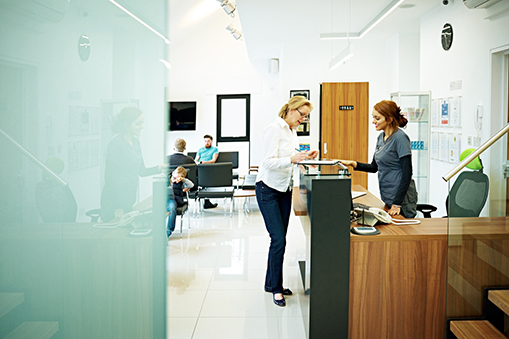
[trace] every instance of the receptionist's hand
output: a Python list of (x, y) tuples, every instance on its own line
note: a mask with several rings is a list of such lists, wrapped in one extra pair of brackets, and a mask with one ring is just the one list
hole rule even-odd
[(399, 215), (400, 213), (400, 206), (392, 205), (388, 212), (390, 216)]
[(340, 162), (346, 166), (349, 166), (355, 168), (357, 167), (357, 163), (356, 161), (348, 160), (339, 160)]

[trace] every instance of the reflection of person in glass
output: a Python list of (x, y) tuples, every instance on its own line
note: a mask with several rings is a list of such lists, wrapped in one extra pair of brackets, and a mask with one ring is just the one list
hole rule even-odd
[(143, 125), (144, 119), (142, 111), (135, 107), (126, 107), (117, 115), (112, 127), (112, 131), (116, 134), (110, 142), (107, 148), (105, 170), (105, 184), (102, 192), (101, 201), (101, 219), (104, 221), (109, 221), (120, 218), (126, 213), (131, 211), (134, 204), (135, 204), (139, 181), (139, 176), (147, 176), (159, 173), (163, 169), (163, 165), (147, 168), (145, 167), (141, 152), (139, 138)]

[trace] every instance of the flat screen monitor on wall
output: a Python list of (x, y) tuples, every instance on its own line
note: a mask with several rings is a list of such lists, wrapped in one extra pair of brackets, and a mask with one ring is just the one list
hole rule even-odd
[(177, 102), (171, 101), (168, 103), (169, 123), (169, 131), (196, 130), (196, 102)]

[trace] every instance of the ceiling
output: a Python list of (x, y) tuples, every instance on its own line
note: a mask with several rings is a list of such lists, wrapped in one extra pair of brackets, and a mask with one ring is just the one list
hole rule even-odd
[[(388, 6), (397, 2), (390, 0), (278, 0), (236, 0), (238, 14), (241, 23), (243, 35), (251, 57), (258, 51), (267, 50), (267, 46), (276, 47), (295, 42), (319, 41), (321, 33), (353, 33), (361, 31)], [(419, 18), (437, 7), (443, 6), (441, 0), (405, 0), (392, 12), (369, 32), (365, 36), (384, 33), (389, 37), (397, 32), (403, 27), (414, 27), (411, 29), (419, 29)]]

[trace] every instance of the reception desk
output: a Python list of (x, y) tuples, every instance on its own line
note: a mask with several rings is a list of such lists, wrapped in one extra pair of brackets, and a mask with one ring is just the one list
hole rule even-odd
[[(348, 239), (349, 243), (349, 278), (346, 283), (337, 280), (334, 288), (340, 290), (348, 288), (348, 338), (354, 339), (365, 338), (373, 339), (380, 338), (443, 338), (445, 331), (445, 301), (447, 260), (447, 219), (441, 218), (421, 219), (421, 224), (397, 226), (393, 224), (376, 226), (382, 232), (378, 235), (366, 236), (354, 235), (349, 232), (350, 223), (346, 226)], [(315, 192), (309, 195), (308, 187), (316, 178), (306, 178), (302, 176), (300, 190), (294, 190), (294, 210), (296, 215), (300, 217), (310, 247), (306, 259), (304, 285), (311, 286), (309, 296), (309, 321), (307, 325), (308, 337), (312, 339), (320, 337), (313, 331), (313, 297), (323, 301), (326, 297), (314, 295), (322, 292), (314, 289), (316, 279), (330, 279), (312, 274), (315, 267), (329, 262), (318, 263), (319, 258), (313, 256), (313, 247), (317, 244), (312, 239), (320, 229), (313, 229), (316, 225), (315, 216), (312, 209), (314, 199), (330, 199), (330, 196), (319, 197)], [(374, 207), (383, 207), (383, 202), (360, 186), (352, 186), (352, 191), (367, 191), (366, 195), (353, 200)], [(322, 305), (322, 309), (328, 309), (330, 305), (341, 301), (330, 299)], [(341, 322), (344, 312), (335, 315), (337, 322)], [(343, 204), (334, 208), (349, 210), (350, 206)], [(326, 238), (328, 242), (337, 244), (340, 239)], [(343, 256), (340, 247), (333, 255)], [(315, 200), (315, 206), (320, 204)], [(323, 243), (319, 246), (329, 246)]]

